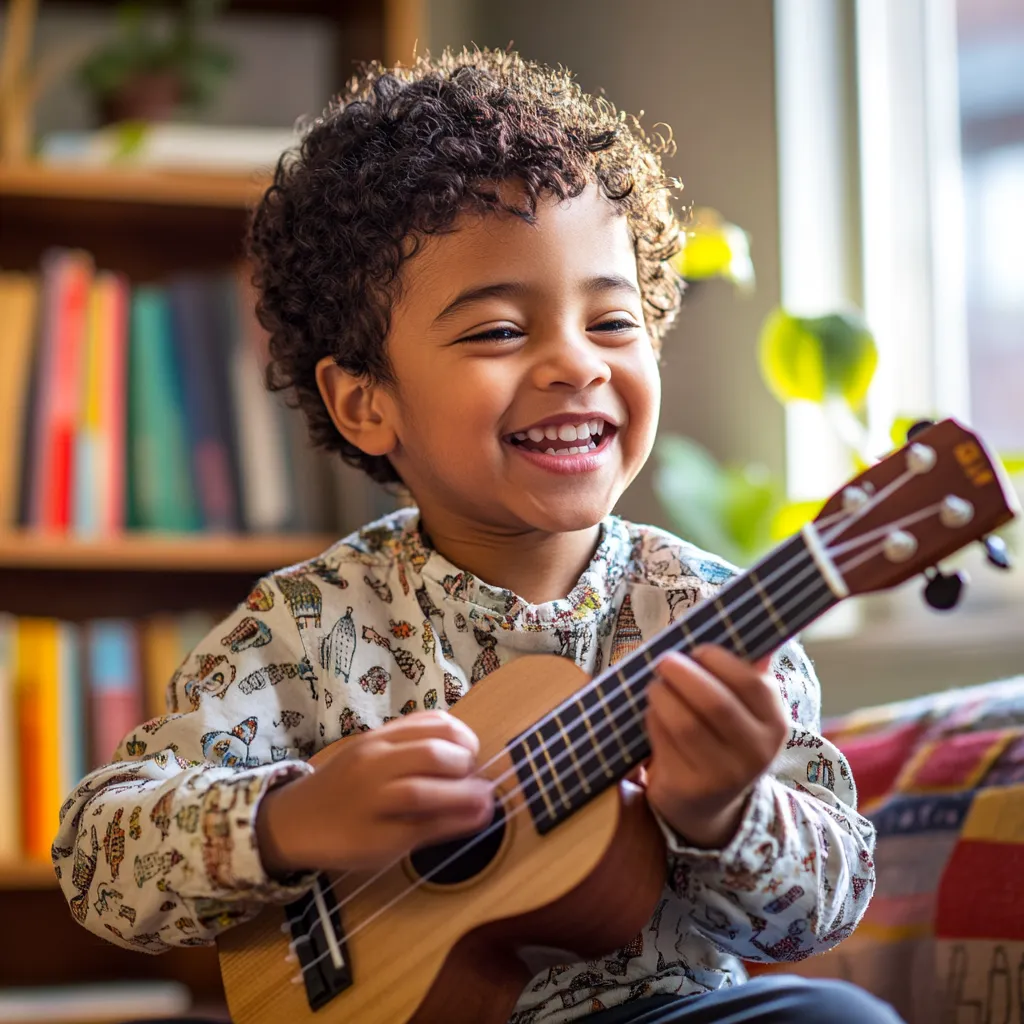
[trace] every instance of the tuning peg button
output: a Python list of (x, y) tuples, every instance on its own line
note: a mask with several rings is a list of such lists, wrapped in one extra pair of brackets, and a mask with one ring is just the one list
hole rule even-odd
[(916, 422), (908, 428), (906, 436), (908, 442), (913, 440), (916, 436), (934, 425), (934, 421), (925, 419)]
[(999, 536), (986, 536), (980, 540), (985, 549), (988, 562), (993, 566), (1006, 571), (1013, 566), (1005, 541)]
[(924, 589), (924, 597), (927, 603), (934, 609), (943, 611), (953, 609), (960, 599), (966, 578), (962, 573), (944, 574), (935, 569), (927, 571), (928, 581)]

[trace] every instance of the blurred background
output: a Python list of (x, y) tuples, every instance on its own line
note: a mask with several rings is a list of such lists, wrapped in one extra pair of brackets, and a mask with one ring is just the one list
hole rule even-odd
[[(678, 266), (690, 285), (683, 311), (663, 351), (664, 402), (658, 450), (617, 511), (631, 519), (661, 525), (747, 566), (804, 521), (859, 467), (903, 440), (910, 422), (955, 414), (979, 430), (1021, 485), (1024, 431), (1024, 4), (1015, 0), (640, 0), (624, 7), (606, 0), (322, 0), (141, 3), (10, 0), (0, 8), (0, 681), (0, 901), (26, 952), (0, 963), (0, 1019), (80, 1019), (81, 994), (59, 1003), (53, 984), (142, 974), (165, 987), (108, 989), (88, 1020), (154, 1013), (218, 1004), (216, 965), (207, 954), (140, 959), (94, 941), (71, 921), (47, 862), (53, 802), (135, 722), (161, 709), (164, 682), (215, 616), (234, 605), (257, 574), (307, 557), (395, 504), (394, 498), (306, 446), (300, 416), (259, 387), (264, 346), (240, 253), (247, 211), (302, 118), (317, 115), (361, 60), (407, 61), (415, 48), (511, 45), (528, 58), (570, 67), (583, 87), (672, 130), (678, 150), (665, 161), (693, 215)], [(917, 584), (838, 609), (806, 634), (828, 714), (1024, 671), (1024, 574), (991, 570), (979, 547), (954, 561), (971, 579), (955, 614), (927, 609)], [(15, 983), (49, 986), (50, 1003), (34, 1002)], [(1022, 549), (1020, 530), (1004, 534), (1011, 551)], [(42, 958), (25, 929), (54, 951)]]

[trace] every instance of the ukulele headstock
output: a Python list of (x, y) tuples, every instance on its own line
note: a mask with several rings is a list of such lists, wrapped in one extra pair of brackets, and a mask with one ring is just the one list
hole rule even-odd
[(853, 479), (830, 498), (814, 521), (825, 552), (837, 568), (851, 595), (888, 589), (921, 572), (1012, 519), (1019, 511), (1015, 495), (1002, 467), (978, 436), (950, 418), (917, 433), (911, 441)]

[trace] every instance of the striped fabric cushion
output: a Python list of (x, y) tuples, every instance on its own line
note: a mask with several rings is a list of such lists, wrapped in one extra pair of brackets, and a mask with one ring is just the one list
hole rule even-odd
[(824, 731), (849, 758), (858, 787), (860, 808), (878, 827), (876, 891), (863, 922), (854, 935), (828, 954), (788, 967), (806, 975), (840, 977), (854, 982), (892, 1003), (909, 1024), (1024, 1024), (1024, 676), (865, 710), (827, 722)]

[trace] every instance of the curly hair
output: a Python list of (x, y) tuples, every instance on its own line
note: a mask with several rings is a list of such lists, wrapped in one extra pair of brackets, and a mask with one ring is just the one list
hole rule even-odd
[[(524, 60), (515, 52), (474, 49), (417, 58), (412, 66), (389, 69), (373, 62), (349, 83), (348, 91), (308, 126), (299, 144), (280, 158), (272, 182), (252, 215), (248, 243), (258, 295), (257, 314), (270, 336), (266, 380), (270, 390), (294, 389), (294, 403), (304, 411), (313, 444), (333, 451), (380, 483), (401, 483), (388, 458), (364, 454), (337, 432), (318, 390), (314, 367), (326, 355), (352, 375), (389, 386), (395, 383), (385, 346), (391, 309), (399, 294), (401, 267), (428, 235), (449, 231), (466, 210), (505, 212), (531, 221), (541, 197), (575, 198), (593, 181), (627, 219), (636, 252), (638, 277), (648, 329), (657, 350), (681, 303), (682, 281), (668, 262), (680, 249), (680, 226), (670, 204), (670, 189), (680, 184), (663, 173), (660, 156), (672, 147), (671, 138), (646, 138), (637, 119), (621, 113), (606, 99), (585, 94), (564, 68), (553, 69)], [(522, 186), (510, 197), (495, 184), (510, 179)]]

